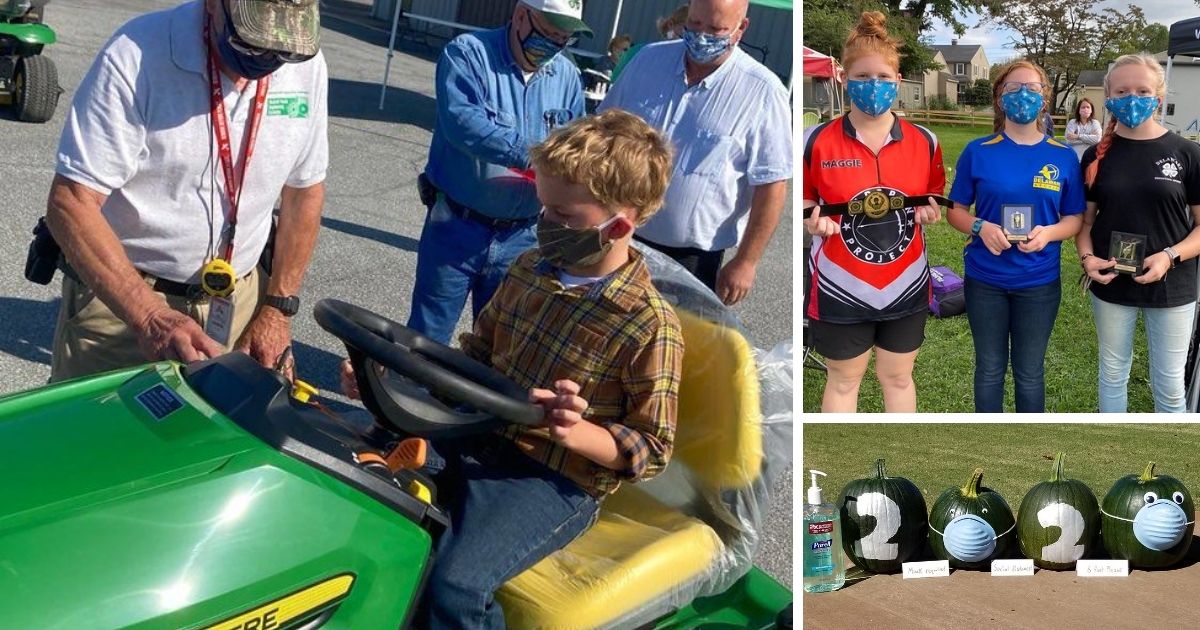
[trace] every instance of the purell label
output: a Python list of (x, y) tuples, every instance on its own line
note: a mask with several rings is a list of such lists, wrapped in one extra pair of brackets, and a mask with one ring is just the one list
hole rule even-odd
[(826, 521), (824, 522), (814, 522), (808, 524), (808, 533), (814, 535), (833, 533), (834, 525), (832, 521)]
[(832, 539), (827, 539), (823, 540), (819, 540), (811, 542), (811, 550), (816, 551), (830, 549), (832, 546)]

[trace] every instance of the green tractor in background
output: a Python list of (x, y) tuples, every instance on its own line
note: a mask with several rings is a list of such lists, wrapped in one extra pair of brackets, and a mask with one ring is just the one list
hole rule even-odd
[(0, 105), (10, 105), (17, 119), (28, 122), (45, 122), (51, 119), (62, 91), (58, 83), (56, 67), (51, 60), (41, 54), (44, 47), (56, 42), (55, 32), (42, 22), (42, 10), (49, 0), (0, 0)]

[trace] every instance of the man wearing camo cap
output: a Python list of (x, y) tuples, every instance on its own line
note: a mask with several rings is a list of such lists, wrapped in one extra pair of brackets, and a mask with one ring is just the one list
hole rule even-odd
[[(265, 365), (274, 366), (290, 343), (290, 317), (298, 311), (298, 294), (318, 233), (328, 158), (326, 123), (327, 68), (319, 49), (318, 0), (197, 0), (171, 9), (142, 15), (123, 25), (102, 49), (78, 89), (64, 125), (45, 219), (65, 256), (62, 300), (55, 336), (51, 378), (55, 381), (142, 363), (148, 359), (200, 360), (237, 348)], [(276, 199), (282, 199), (273, 257), (263, 260)], [(269, 277), (259, 269), (260, 259), (273, 270)]]

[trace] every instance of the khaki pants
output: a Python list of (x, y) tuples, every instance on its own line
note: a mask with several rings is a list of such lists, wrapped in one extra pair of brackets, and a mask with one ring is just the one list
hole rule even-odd
[[(101, 372), (140, 365), (148, 361), (141, 351), (132, 329), (115, 315), (89, 288), (64, 274), (62, 289), (62, 299), (55, 332), (50, 382), (55, 382)], [(232, 349), (256, 313), (267, 284), (266, 276), (256, 269), (239, 281), (233, 294), (234, 318), (228, 350)], [(190, 316), (204, 328), (209, 312), (208, 300), (196, 301), (155, 292), (156, 296), (172, 309)], [(147, 278), (147, 283), (152, 285), (155, 280)]]

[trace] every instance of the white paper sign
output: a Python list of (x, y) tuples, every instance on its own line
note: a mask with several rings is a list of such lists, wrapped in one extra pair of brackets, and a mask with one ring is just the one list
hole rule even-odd
[(1127, 577), (1129, 573), (1128, 560), (1077, 560), (1077, 575), (1081, 577)]
[(909, 579), (935, 577), (949, 577), (949, 565), (947, 560), (940, 560), (938, 561), (908, 562), (902, 563), (903, 579)]
[(991, 562), (991, 576), (1033, 576), (1035, 571), (1034, 564), (1032, 559), (998, 559)]

